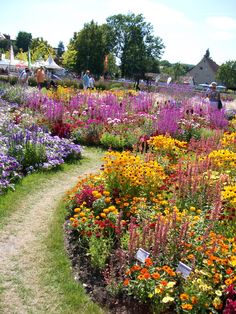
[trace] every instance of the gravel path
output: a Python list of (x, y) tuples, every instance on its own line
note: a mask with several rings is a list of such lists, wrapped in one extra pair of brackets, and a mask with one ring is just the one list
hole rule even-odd
[(11, 204), (17, 208), (9, 218), (7, 225), (0, 232), (0, 285), (2, 288), (0, 291), (0, 313), (4, 314), (43, 313), (60, 313), (59, 305), (60, 295), (50, 287), (42, 287), (40, 280), (40, 272), (42, 275), (43, 270), (41, 265), (46, 251), (43, 242), (48, 233), (49, 225), (52, 221), (52, 217), (58, 203), (68, 189), (74, 186), (77, 181), (78, 176), (87, 174), (98, 170), (101, 164), (101, 160), (98, 153), (85, 152), (90, 159), (84, 162), (82, 167), (78, 166), (73, 171), (65, 172), (60, 172), (52, 179), (48, 179), (42, 189), (33, 193), (26, 198), (23, 205)]

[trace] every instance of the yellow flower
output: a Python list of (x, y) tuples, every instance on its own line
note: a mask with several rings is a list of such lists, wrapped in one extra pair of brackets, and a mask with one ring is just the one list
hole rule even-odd
[(110, 194), (110, 192), (108, 191), (103, 191), (103, 195), (105, 196), (109, 196)]
[(162, 293), (162, 290), (159, 288), (155, 288), (155, 293), (158, 294)]
[(166, 303), (174, 301), (174, 298), (169, 296), (167, 296), (163, 298), (162, 301), (164, 303)]
[(220, 309), (222, 305), (222, 302), (219, 297), (216, 297), (213, 301), (212, 303), (215, 308), (216, 309)]
[(111, 197), (106, 197), (105, 200), (106, 203), (109, 203), (111, 201)]
[(168, 282), (167, 286), (165, 287), (168, 289), (174, 287), (174, 285), (177, 283), (175, 281), (171, 282), (172, 281)]
[(220, 290), (216, 290), (215, 293), (216, 295), (220, 297), (221, 295), (222, 297), (222, 292)]
[(236, 256), (231, 256), (230, 261), (230, 265), (234, 267), (236, 266)]

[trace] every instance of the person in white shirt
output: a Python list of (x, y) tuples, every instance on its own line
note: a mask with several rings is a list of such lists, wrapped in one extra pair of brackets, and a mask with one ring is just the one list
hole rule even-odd
[(91, 89), (95, 89), (94, 88), (95, 81), (93, 76), (91, 75), (89, 79), (89, 86)]
[(25, 68), (21, 73), (19, 77), (19, 81), (20, 85), (24, 86), (25, 87), (29, 86), (28, 85), (28, 80), (30, 73), (30, 72), (29, 68)]

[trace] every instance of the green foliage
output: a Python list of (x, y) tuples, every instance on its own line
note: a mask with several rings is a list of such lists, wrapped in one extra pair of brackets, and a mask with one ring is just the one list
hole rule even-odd
[(1, 51), (5, 52), (10, 49), (11, 42), (9, 41), (11, 40), (5, 39), (1, 40), (0, 41), (0, 51)]
[(16, 45), (18, 49), (19, 52), (21, 48), (23, 52), (29, 51), (28, 50), (29, 46), (30, 47), (32, 39), (32, 35), (33, 34), (29, 33), (23, 31), (20, 31), (17, 36), (16, 39)]
[(89, 238), (89, 244), (88, 242), (89, 247), (88, 250), (88, 254), (90, 257), (91, 261), (91, 265), (95, 268), (102, 269), (105, 267), (107, 259), (110, 253), (111, 245), (111, 240), (108, 238), (97, 237), (94, 235), (93, 235)]
[(126, 142), (124, 138), (119, 135), (115, 135), (110, 133), (105, 132), (102, 136), (100, 141), (103, 146), (107, 148), (111, 147), (115, 149), (124, 149), (126, 144)]
[(236, 87), (236, 61), (227, 61), (226, 63), (222, 64), (219, 68), (217, 72), (217, 80), (221, 81), (224, 84), (229, 88), (231, 88), (235, 89)]
[(113, 37), (114, 43), (114, 51), (117, 57), (119, 57), (121, 61), (121, 70), (123, 76), (132, 77), (144, 77), (145, 72), (156, 70), (157, 61), (161, 56), (164, 46), (161, 39), (153, 36), (153, 28), (150, 23), (146, 23), (142, 14), (136, 15), (131, 13), (127, 15), (120, 14), (112, 16), (107, 19), (107, 23), (111, 29), (110, 33), (111, 33), (110, 37)]
[(55, 52), (52, 46), (49, 45), (47, 41), (43, 40), (43, 38), (36, 38), (32, 40), (31, 47), (31, 57), (32, 61), (35, 61), (42, 58), (45, 60), (51, 55), (53, 57), (55, 57)]
[(19, 150), (13, 141), (10, 146), (8, 152), (10, 156), (14, 157), (19, 161), (21, 162), (23, 172), (27, 172), (30, 171), (30, 168), (37, 168), (37, 166), (41, 163), (45, 162), (47, 160), (45, 148), (43, 144), (38, 144), (30, 142), (29, 141), (23, 144), (23, 148)]
[(93, 21), (89, 23), (85, 24), (83, 29), (78, 33), (75, 43), (75, 47), (78, 52), (76, 59), (76, 69), (78, 73), (79, 73), (88, 69), (95, 75), (99, 76), (103, 73), (104, 67), (104, 61), (106, 52), (106, 48), (101, 26), (100, 26)]
[[(62, 63), (65, 68), (71, 71), (76, 71), (76, 60), (78, 51), (76, 50), (75, 43), (75, 37), (72, 39), (71, 39), (69, 44), (67, 48), (68, 48), (67, 51), (64, 52), (62, 56)], [(75, 34), (74, 36), (76, 36)]]
[(15, 76), (14, 78), (14, 82), (13, 80), (13, 76), (11, 79), (12, 81), (7, 80), (10, 82), (11, 85), (10, 85), (9, 85), (5, 88), (5, 92), (3, 96), (2, 94), (2, 98), (12, 103), (14, 103), (23, 104), (25, 100), (25, 92), (22, 86), (18, 85), (13, 87), (14, 86), (10, 86), (13, 85), (17, 82), (17, 78)]

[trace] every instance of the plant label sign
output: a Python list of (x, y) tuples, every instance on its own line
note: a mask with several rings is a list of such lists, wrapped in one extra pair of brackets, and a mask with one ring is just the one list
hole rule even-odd
[(146, 258), (148, 258), (150, 254), (150, 253), (141, 248), (139, 248), (135, 256), (136, 259), (143, 263), (145, 262)]
[(181, 273), (182, 276), (185, 280), (188, 277), (192, 270), (192, 268), (181, 262), (179, 262), (178, 266), (176, 270), (176, 271)]

